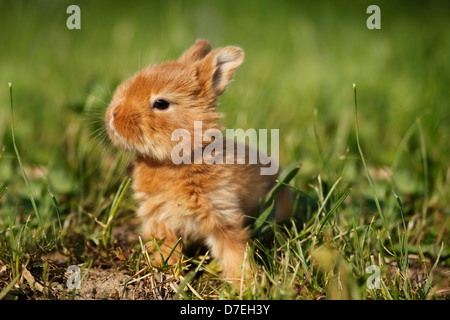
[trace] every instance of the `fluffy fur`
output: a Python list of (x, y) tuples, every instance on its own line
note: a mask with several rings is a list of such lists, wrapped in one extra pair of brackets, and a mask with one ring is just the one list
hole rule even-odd
[[(209, 247), (213, 256), (219, 259), (225, 278), (240, 277), (246, 245), (249, 239), (249, 231), (244, 226), (244, 215), (253, 213), (259, 201), (273, 185), (275, 176), (260, 176), (260, 164), (174, 164), (171, 160), (171, 151), (178, 141), (171, 141), (172, 131), (180, 128), (187, 129), (194, 137), (194, 121), (202, 121), (203, 132), (210, 128), (223, 129), (217, 122), (222, 116), (216, 109), (215, 102), (231, 81), (236, 70), (243, 61), (244, 53), (239, 47), (229, 46), (211, 51), (209, 43), (200, 39), (176, 61), (148, 66), (120, 85), (116, 91), (106, 113), (106, 126), (110, 138), (117, 147), (136, 153), (133, 177), (133, 186), (135, 198), (140, 205), (137, 214), (141, 220), (144, 237), (163, 240), (162, 251), (165, 258), (179, 238), (201, 241)], [(171, 103), (167, 110), (159, 110), (152, 107), (159, 98)], [(288, 196), (284, 195), (285, 201), (280, 217), (287, 217), (291, 209)], [(159, 254), (154, 254), (155, 263), (161, 262)], [(171, 258), (172, 264), (179, 257), (175, 252)], [(205, 147), (192, 144), (191, 149)]]

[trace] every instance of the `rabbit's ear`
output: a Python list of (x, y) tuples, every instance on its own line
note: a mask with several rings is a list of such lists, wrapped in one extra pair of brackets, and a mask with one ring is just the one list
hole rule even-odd
[(234, 46), (228, 46), (226, 47), (214, 50), (207, 55), (203, 60), (199, 61), (198, 74), (199, 80), (204, 84), (205, 88), (212, 90), (217, 96), (223, 93), (228, 85), (231, 81), (236, 70), (242, 63), (244, 59), (244, 53), (242, 49)]
[(183, 63), (193, 63), (203, 58), (210, 52), (211, 48), (209, 42), (205, 40), (197, 40), (194, 45), (190, 47), (187, 51), (186, 50), (178, 60), (178, 62)]

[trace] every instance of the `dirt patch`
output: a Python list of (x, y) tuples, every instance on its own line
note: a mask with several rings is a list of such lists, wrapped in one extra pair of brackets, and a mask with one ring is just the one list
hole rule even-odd
[(172, 300), (180, 281), (171, 275), (156, 272), (151, 272), (146, 274), (141, 277), (131, 277), (123, 272), (113, 269), (101, 269), (96, 268), (89, 270), (88, 274), (82, 282), (75, 298), (77, 300), (168, 300)]
[(119, 271), (112, 269), (99, 269), (97, 268), (89, 270), (85, 278), (80, 285), (80, 289), (79, 289), (75, 299), (97, 300), (112, 299), (116, 300), (121, 298), (121, 295), (124, 291), (124, 285), (129, 277)]
[[(428, 276), (427, 272), (429, 272), (432, 268), (431, 262), (426, 263), (426, 267), (422, 263), (413, 260), (408, 267), (406, 276), (409, 281), (413, 287), (422, 286), (426, 283)], [(437, 265), (433, 272), (433, 279), (440, 285), (434, 288), (436, 294), (439, 298), (443, 298), (447, 299), (450, 298), (450, 281), (449, 277), (450, 269), (448, 266), (441, 266)], [(393, 262), (388, 265), (388, 271), (391, 279), (395, 279), (399, 274), (399, 269), (396, 263)]]
[[(101, 267), (95, 266), (91, 268), (82, 267), (76, 272), (68, 272), (66, 266), (57, 265), (46, 259), (45, 263), (48, 276), (43, 279), (41, 263), (27, 266), (23, 268), (21, 277), (16, 282), (4, 299), (51, 300), (65, 300), (69, 299), (82, 300), (172, 300), (183, 277), (181, 276), (175, 277), (172, 272), (161, 272), (156, 269), (143, 268), (140, 272), (133, 274), (116, 267)], [(7, 267), (2, 267), (0, 271), (0, 281), (5, 282), (9, 281), (6, 272)], [(79, 288), (73, 291), (70, 284), (75, 287), (76, 281), (70, 280), (77, 272), (80, 276)]]
[(126, 223), (117, 225), (113, 230), (112, 235), (114, 241), (114, 245), (108, 252), (107, 258), (105, 252), (91, 243), (87, 243), (85, 250), (85, 256), (96, 257), (90, 269), (82, 272), (82, 280), (78, 291), (74, 299), (79, 300), (135, 300), (172, 299), (175, 294), (178, 285), (181, 280), (176, 278), (170, 273), (159, 272), (156, 268), (144, 268), (139, 271), (133, 270), (136, 266), (131, 262), (133, 254), (137, 253), (139, 245), (139, 236), (137, 222), (133, 220)]

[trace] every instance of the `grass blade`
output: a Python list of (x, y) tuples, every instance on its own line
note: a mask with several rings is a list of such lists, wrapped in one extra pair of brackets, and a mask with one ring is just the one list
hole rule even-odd
[(196, 274), (195, 272), (191, 271), (186, 275), (182, 281), (178, 286), (178, 289), (176, 293), (173, 298), (173, 300), (178, 300), (181, 298), (180, 295), (182, 296), (183, 299), (189, 299), (184, 289), (188, 284), (190, 282), (193, 280)]
[(396, 259), (398, 262), (398, 260), (390, 234), (383, 211), (382, 210), (379, 199), (374, 186), (371, 176), (367, 167), (364, 155), (361, 146), (359, 136), (358, 116), (357, 97), (356, 84), (353, 84), (354, 94), (355, 113), (356, 135), (356, 140), (359, 153), (365, 170), (366, 174), (371, 190), (378, 212), (385, 230), (392, 249)]
[(389, 233), (386, 223), (384, 215), (382, 211), (380, 203), (370, 174), (368, 170), (363, 152), (361, 146), (359, 136), (358, 114), (357, 99), (356, 84), (353, 84), (354, 94), (354, 100), (355, 108), (356, 138), (358, 150), (368, 179), (369, 183), (375, 202), (378, 211), (381, 219), (383, 223), (386, 228), (386, 231)]
[(182, 240), (182, 238), (180, 237), (172, 248), (169, 254), (165, 260), (164, 262), (164, 266), (168, 265), (169, 260), (177, 247), (180, 243)]
[(263, 224), (267, 219), (272, 211), (274, 207), (275, 201), (272, 200), (272, 201), (269, 207), (266, 208), (262, 214), (260, 214), (254, 223), (253, 228), (254, 226), (254, 231), (258, 230)]
[(264, 201), (264, 205), (271, 203), (278, 193), (280, 193), (285, 186), (286, 185), (293, 179), (300, 169), (300, 166), (296, 166), (290, 170), (284, 177), (280, 177), (280, 183), (277, 183), (269, 192), (266, 197)]
[(394, 191), (392, 191), (395, 197), (400, 208), (400, 209), (402, 220), (404, 231), (403, 240), (403, 247), (404, 257), (402, 266), (402, 270), (406, 275), (406, 270), (408, 267), (408, 244), (407, 229), (406, 225), (405, 216), (403, 208), (403, 206), (400, 199)]
[(333, 185), (325, 198), (321, 204), (318, 212), (316, 216), (318, 219), (322, 213), (322, 212), (326, 206), (327, 203), (329, 199), (333, 193), (335, 189), (341, 180), (342, 178), (341, 176)]
[(60, 236), (62, 240), (63, 226), (62, 228), (61, 216), (58, 203), (56, 198), (51, 192), (49, 188), (48, 191), (51, 197), (52, 197), (53, 203), (54, 203), (57, 214), (58, 221), (60, 230)]
[(319, 229), (318, 234), (321, 231), (325, 224), (334, 212), (339, 208), (342, 203), (347, 197), (351, 191), (353, 189), (349, 188), (341, 195), (341, 196), (338, 200), (334, 206), (323, 218), (321, 222), (320, 221), (321, 226)]
[(8, 188), (6, 187), (5, 187), (1, 189), (0, 192), (0, 198), (5, 194)]
[(2, 300), (12, 288), (20, 277), (20, 274), (17, 274), (15, 278), (0, 292), (0, 300)]
[(132, 179), (130, 178), (125, 178), (122, 182), (118, 190), (112, 203), (107, 222), (103, 231), (102, 239), (104, 247), (108, 249), (110, 239), (111, 229), (111, 224), (117, 212), (120, 203), (124, 195), (131, 183)]
[(416, 119), (421, 145), (421, 150), (423, 163), (424, 179), (424, 187), (423, 185), (424, 190), (423, 193), (424, 197), (422, 211), (422, 224), (425, 225), (426, 221), (427, 208), (428, 204), (428, 171), (427, 154), (424, 134), (423, 131), (420, 119)]
[(27, 189), (31, 203), (39, 224), (42, 230), (45, 239), (47, 242), (47, 237), (45, 231), (40, 214), (37, 207), (31, 188), (28, 178), (23, 167), (19, 152), (16, 143), (15, 138), (14, 115), (13, 98), (12, 89), (12, 85), (13, 84), (9, 83), (10, 95), (11, 118), (12, 134), (12, 139), (13, 145), (19, 165), (21, 169), (22, 173)]

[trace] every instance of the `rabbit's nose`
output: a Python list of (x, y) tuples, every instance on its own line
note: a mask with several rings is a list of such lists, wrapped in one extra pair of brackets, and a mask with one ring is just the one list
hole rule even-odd
[(112, 114), (113, 118), (115, 118), (117, 116), (119, 112), (118, 111), (114, 111)]

